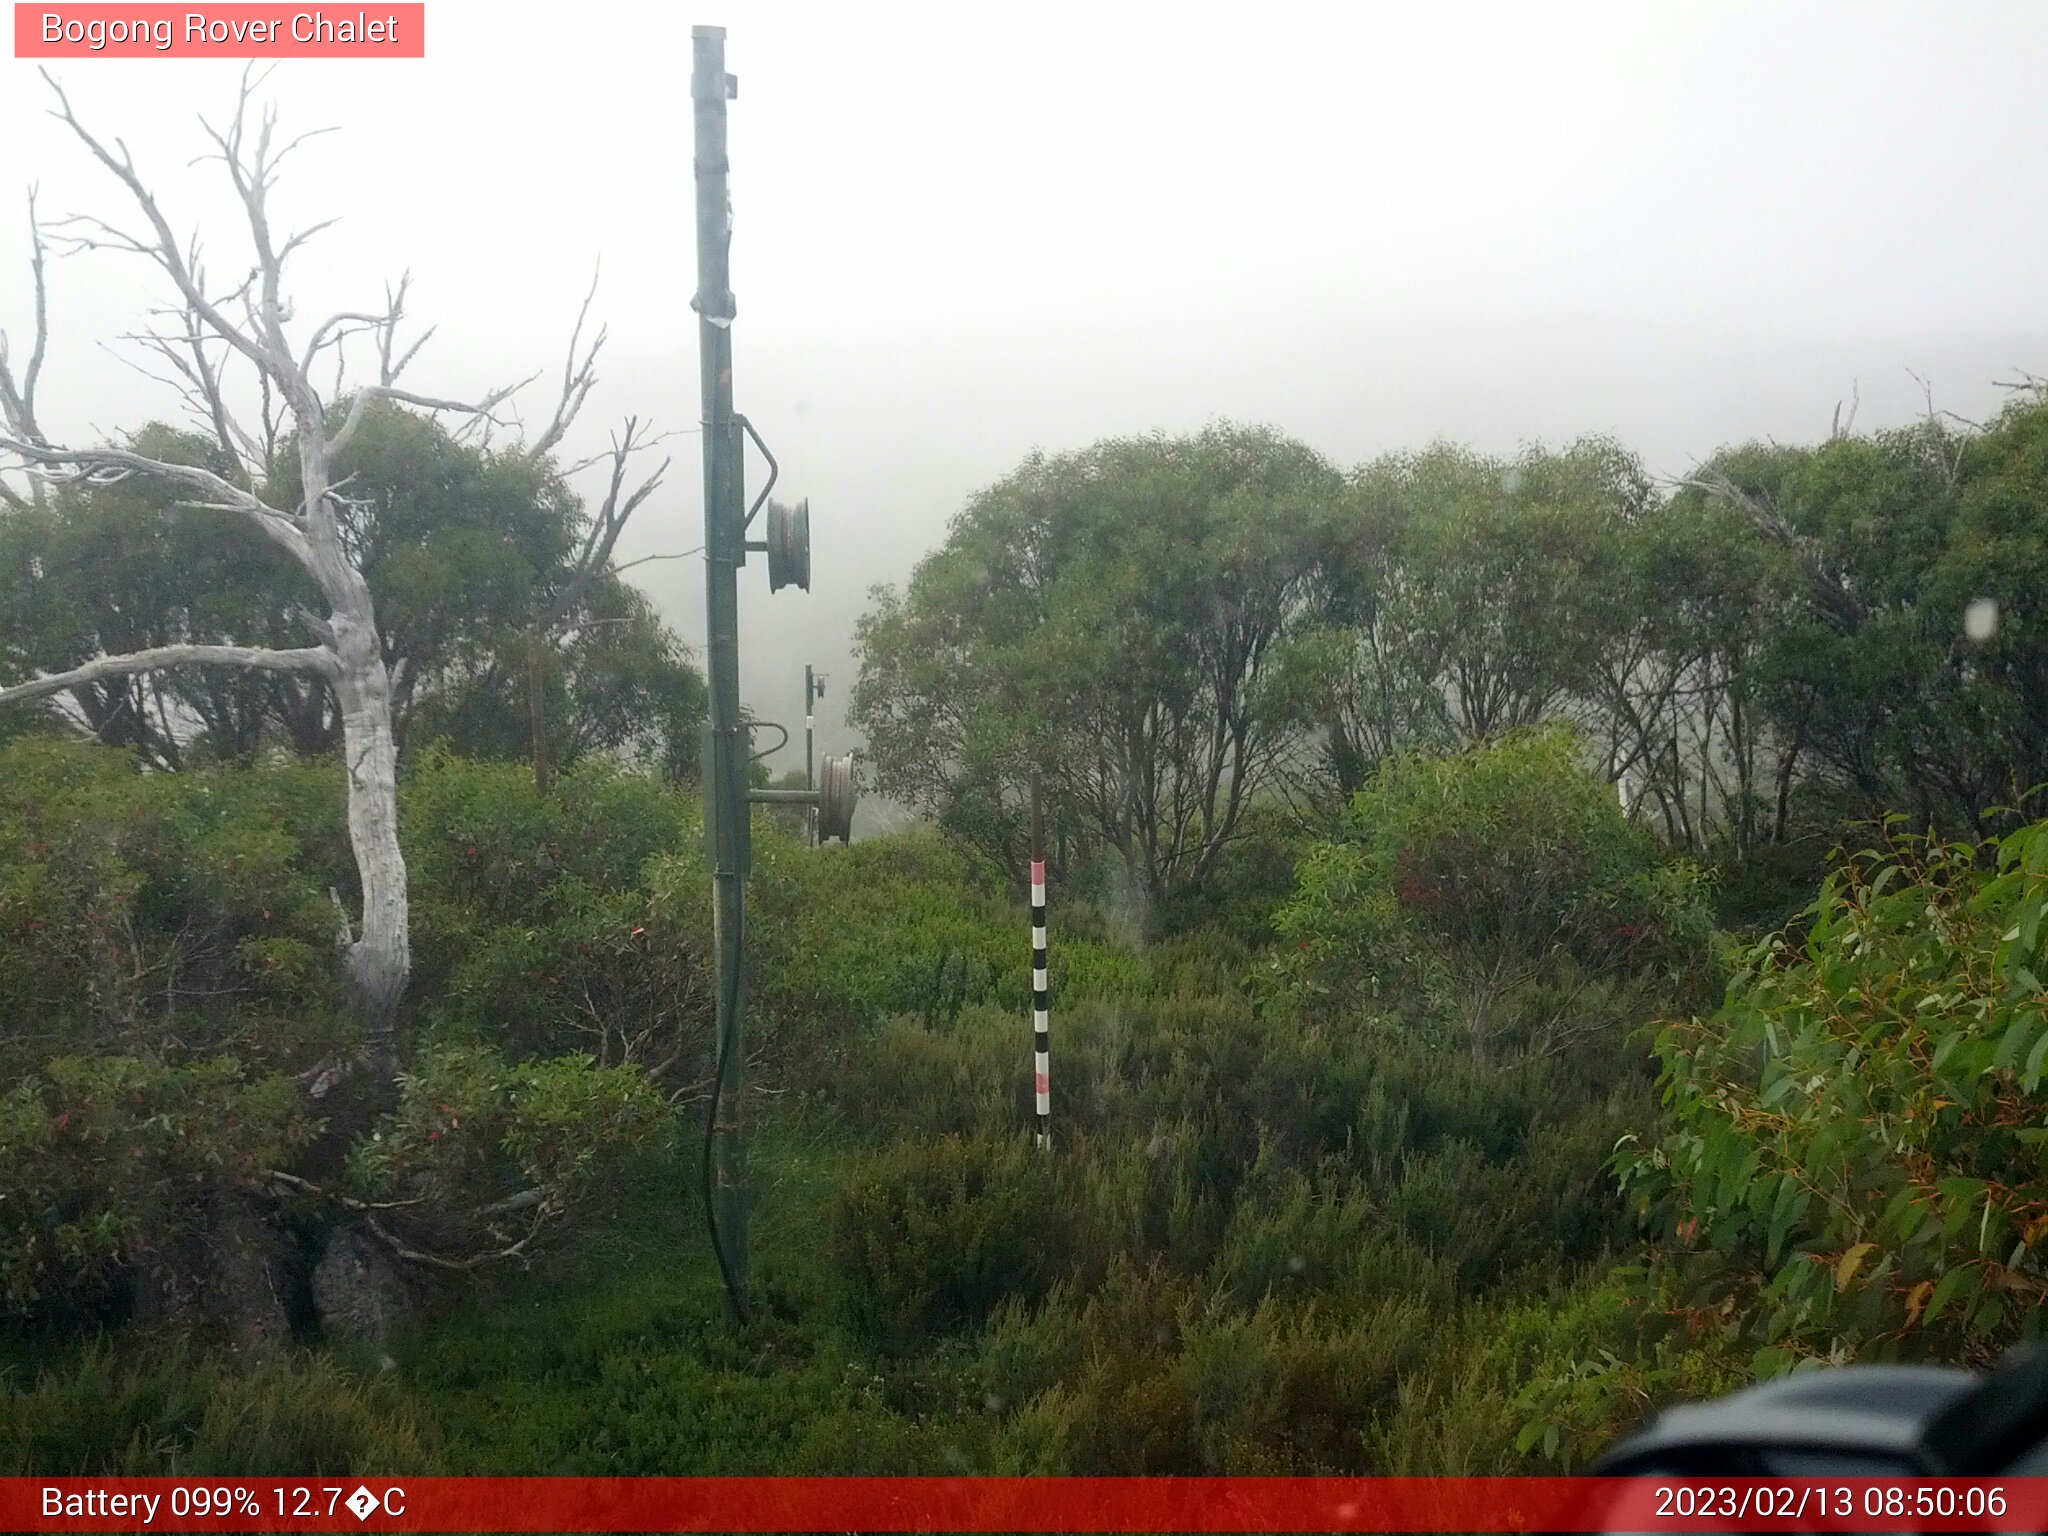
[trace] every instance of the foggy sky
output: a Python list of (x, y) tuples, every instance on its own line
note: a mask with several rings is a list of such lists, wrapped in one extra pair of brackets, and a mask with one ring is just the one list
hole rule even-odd
[[(806, 660), (830, 675), (821, 746), (839, 751), (852, 626), (873, 582), (900, 581), (970, 495), (1035, 447), (1059, 452), (1111, 434), (1192, 430), (1219, 418), (1273, 424), (1344, 465), (1443, 436), (1492, 451), (1606, 431), (1674, 475), (1730, 440), (1819, 438), (1838, 402), (1860, 392), (1859, 428), (1897, 425), (1925, 409), (1918, 372), (1943, 408), (1980, 419), (2007, 398), (1994, 381), (2048, 369), (2048, 8), (2034, 3), (1611, 5), (918, 6), (429, 0), (426, 60), (286, 62), (267, 83), (289, 130), (338, 125), (289, 161), (277, 203), (296, 222), (343, 216), (294, 266), (301, 320), (379, 302), (386, 278), (414, 273), (413, 314), (440, 329), (406, 381), (426, 393), (470, 395), (559, 362), (595, 261), (612, 342), (571, 453), (593, 451), (628, 412), (685, 430), (697, 419), (688, 82), (691, 22), (724, 24), (740, 92), (731, 115), (736, 397), (784, 466), (777, 494), (812, 500), (814, 593), (769, 594), (758, 562), (741, 575), (746, 699), (765, 718), (795, 717)], [(63, 62), (56, 70), (88, 125), (126, 139), (177, 226), (203, 228), (216, 275), (245, 260), (195, 117), (229, 109), (240, 65), (175, 59)], [(53, 264), (53, 357), (42, 388), (45, 428), (75, 438), (127, 429), (172, 410), (118, 342), (159, 292), (136, 260), (95, 254)], [(54, 121), (32, 62), (0, 60), (0, 188), (41, 183), (43, 212), (129, 216), (116, 187)], [(702, 537), (697, 438), (679, 436), (667, 489), (639, 513), (621, 558), (692, 548)], [(25, 210), (12, 192), (0, 205), (0, 328), (27, 346)], [(702, 563), (690, 558), (635, 571), (694, 646), (702, 642)], [(545, 377), (520, 398), (536, 427), (553, 407)]]

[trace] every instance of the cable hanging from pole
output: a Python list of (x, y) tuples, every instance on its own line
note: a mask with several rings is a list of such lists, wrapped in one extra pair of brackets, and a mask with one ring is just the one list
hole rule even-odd
[[(719, 1128), (719, 1108), (725, 1097), (728, 1060), (721, 1043), (715, 1068), (713, 1088), (706, 1112), (701, 1171), (701, 1191), (708, 1234), (724, 1292), (736, 1320), (743, 1325), (750, 1320), (743, 1285), (738, 1281), (719, 1226), (715, 1193), (715, 1138)], [(736, 991), (740, 982), (736, 970), (725, 984)], [(736, 1006), (736, 999), (728, 999), (729, 1006)]]

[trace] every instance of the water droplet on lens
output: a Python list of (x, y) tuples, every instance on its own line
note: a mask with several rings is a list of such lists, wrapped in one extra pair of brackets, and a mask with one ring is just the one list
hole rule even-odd
[(1978, 598), (1968, 603), (1964, 615), (1964, 627), (1966, 635), (1970, 640), (1981, 643), (1989, 640), (1996, 633), (2000, 618), (1998, 604), (1994, 598)]

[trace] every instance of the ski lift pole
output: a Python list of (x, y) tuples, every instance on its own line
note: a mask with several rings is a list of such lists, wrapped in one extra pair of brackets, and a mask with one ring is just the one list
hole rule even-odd
[(746, 557), (740, 429), (734, 413), (731, 326), (737, 309), (729, 286), (731, 218), (728, 186), (727, 107), (738, 83), (724, 68), (724, 28), (693, 27), (693, 101), (698, 285), (692, 304), (698, 315), (701, 377), (709, 722), (704, 776), (708, 849), (712, 868), (715, 965), (715, 1083), (704, 1148), (704, 1192), (712, 1242), (729, 1307), (737, 1321), (746, 1321), (747, 1221), (742, 1101), (744, 1066), (744, 880), (748, 863), (747, 742), (739, 701), (737, 572)]
[[(751, 803), (800, 803), (816, 809), (820, 836), (849, 840), (856, 795), (851, 758), (827, 755), (815, 790), (750, 790), (751, 744), (739, 697), (738, 572), (750, 551), (765, 554), (769, 591), (810, 587), (809, 500), (792, 507), (768, 504), (779, 466), (757, 429), (733, 408), (732, 327), (737, 308), (730, 287), (731, 207), (728, 188), (727, 103), (737, 95), (737, 80), (724, 70), (724, 28), (694, 26), (692, 79), (698, 285), (691, 307), (698, 313), (702, 410), (708, 712), (702, 754), (708, 858), (712, 875), (715, 966), (715, 1075), (703, 1146), (702, 1193), (712, 1246), (730, 1310), (737, 1321), (747, 1321), (748, 1217), (744, 1128), (744, 883), (751, 866)], [(768, 465), (767, 479), (750, 508), (744, 500), (743, 441), (751, 439)], [(749, 528), (765, 507), (765, 538), (749, 540)]]
[[(823, 682), (815, 677), (813, 664), (807, 664), (805, 668), (805, 689), (804, 716), (806, 769), (805, 774), (806, 790), (816, 793), (818, 786), (815, 769), (814, 746), (814, 701), (824, 695)], [(814, 805), (805, 811), (806, 839), (807, 846), (816, 846), (818, 842), (818, 812)]]
[(1037, 1147), (1049, 1150), (1050, 1140), (1048, 935), (1047, 931), (1045, 858), (1040, 776), (1034, 769), (1030, 781), (1030, 864), (1033, 984), (1034, 1074)]

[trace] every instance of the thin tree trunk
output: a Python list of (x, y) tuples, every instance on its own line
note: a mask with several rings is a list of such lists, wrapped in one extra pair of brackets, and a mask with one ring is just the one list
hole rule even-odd
[(527, 694), (532, 764), (537, 795), (545, 798), (550, 792), (550, 768), (547, 735), (546, 700), (546, 643), (542, 626), (536, 623), (529, 636), (527, 675)]

